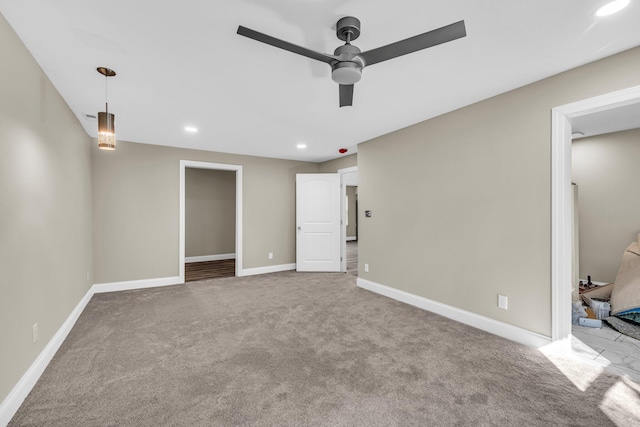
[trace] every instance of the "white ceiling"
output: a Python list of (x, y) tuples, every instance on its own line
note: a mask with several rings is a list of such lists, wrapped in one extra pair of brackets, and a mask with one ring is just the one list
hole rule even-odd
[(572, 119), (572, 131), (574, 134), (579, 133), (583, 134), (579, 138), (604, 134), (614, 132), (640, 128), (640, 103), (633, 104), (604, 111), (585, 115)]
[[(96, 136), (96, 123), (83, 117), (83, 113), (95, 114), (104, 109), (104, 78), (94, 70), (100, 65), (114, 69), (119, 75), (109, 79), (109, 110), (115, 114), (118, 140), (299, 160), (322, 161), (338, 157), (338, 149), (344, 147), (355, 153), (358, 143), (595, 60), (640, 45), (640, 2), (636, 0), (623, 12), (606, 18), (595, 18), (592, 12), (607, 0), (459, 0), (435, 1), (413, 0), (233, 0), (109, 0), (0, 0), (0, 9), (90, 135)], [(314, 50), (330, 53), (342, 43), (335, 36), (335, 21), (349, 14), (362, 21), (362, 35), (353, 43), (365, 51), (465, 19), (468, 37), (365, 68), (362, 80), (355, 85), (354, 107), (338, 108), (338, 89), (327, 65), (236, 35), (238, 24)], [(199, 127), (197, 135), (184, 133), (185, 124)], [(305, 150), (295, 148), (301, 142), (308, 144)]]

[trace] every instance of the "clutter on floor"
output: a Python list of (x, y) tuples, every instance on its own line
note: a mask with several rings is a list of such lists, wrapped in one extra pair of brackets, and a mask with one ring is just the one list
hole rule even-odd
[(617, 331), (633, 338), (640, 339), (640, 233), (638, 239), (629, 245), (624, 252), (618, 273), (615, 282), (603, 286), (593, 285), (590, 275), (586, 283), (580, 282), (579, 290), (581, 299), (572, 305), (572, 319), (574, 323), (584, 326), (599, 328), (603, 322)]

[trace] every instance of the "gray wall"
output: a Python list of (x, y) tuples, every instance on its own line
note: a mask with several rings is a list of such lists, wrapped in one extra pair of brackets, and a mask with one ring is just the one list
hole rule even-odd
[[(92, 153), (93, 205), (94, 209), (94, 266), (95, 284), (178, 276), (179, 272), (179, 160), (190, 160), (239, 165), (243, 166), (243, 209), (244, 213), (243, 268), (249, 268), (295, 263), (295, 173), (318, 173), (318, 164), (211, 152), (118, 141), (118, 149), (112, 153), (93, 148)], [(268, 252), (274, 253), (273, 260), (268, 259)]]
[[(72, 113), (0, 13), (0, 196), (0, 315), (0, 402), (4, 399), (86, 293), (92, 283), (90, 140)], [(39, 340), (32, 343), (32, 325), (38, 322)]]
[(344, 156), (328, 161), (319, 164), (319, 173), (336, 173), (339, 169), (343, 169), (351, 167), (357, 166), (357, 154), (352, 154), (350, 155)]
[(635, 241), (640, 230), (640, 191), (638, 187), (640, 180), (640, 129), (631, 130), (575, 140), (572, 145), (572, 180), (579, 185), (579, 245), (580, 277), (585, 278), (590, 274), (594, 280), (614, 283), (624, 250), (631, 242)]
[[(372, 140), (358, 145), (359, 195), (360, 218), (359, 253), (360, 277), (547, 336), (551, 336), (551, 169), (551, 108), (557, 106), (640, 84), (640, 47), (627, 51)], [(509, 296), (509, 310), (497, 309), (497, 294)], [(372, 218), (363, 218), (363, 210), (373, 210)], [(370, 265), (369, 273), (364, 272), (363, 263)]]
[(235, 253), (236, 209), (236, 172), (232, 171), (186, 168), (185, 175), (185, 257), (216, 255)]

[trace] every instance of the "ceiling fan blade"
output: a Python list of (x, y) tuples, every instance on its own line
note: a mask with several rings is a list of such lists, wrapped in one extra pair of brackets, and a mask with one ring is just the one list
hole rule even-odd
[(365, 65), (368, 66), (404, 55), (467, 36), (464, 22), (463, 20), (395, 43), (394, 43), (364, 52), (358, 55), (365, 60)]
[(350, 85), (339, 85), (339, 89), (340, 107), (347, 106), (352, 106), (353, 97), (354, 89), (354, 85), (352, 84)]
[(330, 55), (313, 51), (309, 49), (284, 41), (245, 27), (239, 25), (237, 32), (237, 34), (271, 45), (275, 47), (295, 53), (313, 59), (324, 62), (330, 65), (338, 60), (336, 58)]

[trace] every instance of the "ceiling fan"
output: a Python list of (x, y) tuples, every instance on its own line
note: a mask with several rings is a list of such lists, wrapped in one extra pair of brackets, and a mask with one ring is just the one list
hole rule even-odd
[(360, 36), (360, 21), (354, 17), (347, 16), (342, 18), (338, 21), (336, 34), (345, 44), (337, 48), (332, 55), (314, 51), (276, 38), (242, 26), (238, 27), (237, 34), (316, 60), (326, 63), (332, 67), (332, 78), (339, 86), (340, 107), (352, 105), (353, 98), (354, 84), (360, 80), (363, 68), (387, 60), (461, 38), (466, 36), (465, 24), (463, 20), (413, 37), (361, 53), (359, 48), (350, 43)]

